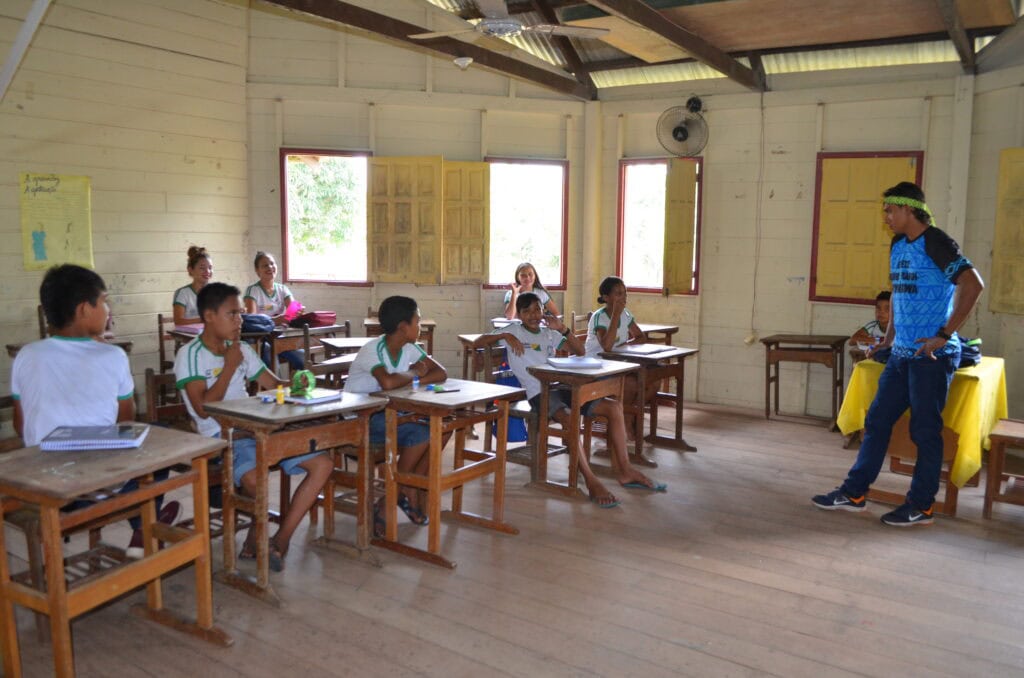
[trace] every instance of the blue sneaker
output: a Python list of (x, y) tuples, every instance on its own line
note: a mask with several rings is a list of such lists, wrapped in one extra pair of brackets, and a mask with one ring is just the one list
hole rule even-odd
[(923, 511), (916, 508), (911, 503), (904, 503), (901, 507), (883, 515), (880, 520), (886, 525), (898, 527), (908, 527), (922, 525), (928, 525), (933, 523), (933, 510), (930, 508)]
[(812, 498), (812, 502), (817, 508), (825, 510), (841, 510), (855, 512), (860, 512), (866, 509), (866, 498), (863, 496), (854, 498), (849, 496), (840, 488), (837, 488), (829, 493), (821, 495), (817, 495)]

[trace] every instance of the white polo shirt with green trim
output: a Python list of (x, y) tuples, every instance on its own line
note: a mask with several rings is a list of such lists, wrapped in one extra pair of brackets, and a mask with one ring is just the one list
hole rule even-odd
[[(202, 418), (197, 415), (190, 400), (184, 393), (185, 386), (192, 381), (205, 380), (207, 389), (212, 388), (224, 367), (224, 356), (213, 353), (203, 342), (203, 335), (199, 335), (179, 350), (175, 358), (174, 372), (176, 379), (176, 387), (181, 391), (188, 411), (196, 424), (198, 432), (205, 436), (216, 437), (220, 435), (221, 427), (213, 417)], [(242, 363), (232, 376), (222, 400), (247, 398), (246, 382), (258, 378), (266, 367), (250, 345), (243, 342), (241, 346), (243, 357)]]
[(346, 391), (352, 393), (372, 393), (381, 390), (381, 386), (372, 373), (376, 367), (383, 366), (389, 374), (404, 372), (408, 371), (411, 366), (426, 356), (425, 351), (414, 343), (406, 343), (402, 348), (397, 358), (391, 356), (386, 345), (386, 336), (381, 336), (375, 341), (365, 344), (358, 353), (349, 370), (349, 376), (345, 386)]

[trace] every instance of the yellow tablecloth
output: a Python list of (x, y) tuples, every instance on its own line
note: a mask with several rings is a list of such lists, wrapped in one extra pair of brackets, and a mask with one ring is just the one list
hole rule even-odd
[[(998, 420), (1008, 416), (1004, 359), (996, 357), (983, 357), (978, 366), (957, 370), (952, 381), (943, 416), (944, 425), (959, 435), (958, 450), (952, 467), (951, 478), (955, 485), (962, 487), (981, 467), (981, 450), (990, 448), (988, 435)], [(864, 360), (855, 365), (837, 420), (838, 426), (844, 435), (863, 429), (867, 411), (875, 396), (879, 378), (885, 365), (871, 360)]]

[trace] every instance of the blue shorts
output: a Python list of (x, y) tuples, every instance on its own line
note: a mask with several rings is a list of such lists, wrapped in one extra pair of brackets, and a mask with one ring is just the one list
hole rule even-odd
[[(552, 418), (559, 411), (563, 409), (571, 410), (571, 392), (562, 390), (549, 390), (549, 397), (548, 418)], [(585, 403), (581, 408), (581, 416), (591, 416), (593, 410), (602, 399), (598, 399)], [(528, 400), (532, 411), (539, 411), (541, 397), (539, 394)]]
[[(397, 431), (397, 447), (406, 448), (429, 442), (430, 438), (429, 425), (410, 422), (399, 424)], [(383, 444), (386, 439), (386, 423), (385, 412), (381, 411), (370, 416), (370, 442), (374, 444)]]
[[(256, 440), (252, 438), (234, 439), (233, 450), (233, 479), (236, 487), (241, 485), (241, 479), (244, 474), (256, 468)], [(289, 475), (297, 475), (305, 472), (300, 465), (311, 458), (324, 453), (319, 451), (286, 458), (279, 462), (279, 467)]]

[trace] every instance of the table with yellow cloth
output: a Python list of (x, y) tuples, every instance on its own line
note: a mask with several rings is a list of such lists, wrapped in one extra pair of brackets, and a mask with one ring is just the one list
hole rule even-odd
[[(988, 435), (999, 419), (1007, 417), (1008, 409), (1006, 391), (1004, 358), (985, 356), (977, 366), (959, 369), (955, 372), (950, 388), (946, 405), (942, 413), (944, 426), (959, 434), (959, 443), (950, 476), (956, 486), (961, 487), (981, 469), (981, 450), (990, 446)], [(845, 436), (863, 429), (867, 411), (874, 399), (884, 364), (869, 359), (856, 363), (837, 420), (838, 427)]]

